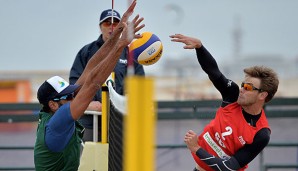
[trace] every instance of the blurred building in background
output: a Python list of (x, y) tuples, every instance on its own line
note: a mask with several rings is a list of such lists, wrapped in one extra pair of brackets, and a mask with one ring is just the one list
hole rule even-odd
[[(192, 56), (182, 56), (177, 59), (173, 59), (169, 58), (158, 68), (159, 72), (153, 72), (146, 74), (155, 78), (156, 96), (156, 100), (184, 100), (207, 99), (211, 99), (220, 98), (220, 95), (209, 80), (207, 75), (201, 68), (197, 61), (195, 54)], [(244, 77), (243, 69), (246, 67), (256, 65), (262, 65), (271, 67), (278, 73), (280, 80), (280, 85), (276, 96), (283, 97), (298, 97), (298, 91), (296, 87), (298, 83), (298, 58), (291, 60), (284, 60), (283, 56), (273, 55), (252, 55), (250, 56), (245, 56), (232, 60), (218, 63), (221, 70), (227, 77), (235, 81), (239, 84)], [(69, 70), (63, 71), (6, 71), (0, 71), (0, 102), (37, 102), (36, 94), (39, 86), (47, 79), (55, 75), (59, 75), (68, 81)]]
[[(218, 92), (212, 84), (207, 75), (201, 68), (194, 53), (194, 55), (190, 57), (188, 56), (180, 57), (176, 60), (170, 59), (164, 62), (164, 66), (162, 68), (161, 76), (157, 77), (157, 99), (174, 99), (178, 100), (197, 99), (208, 99), (221, 98)], [(239, 85), (244, 78), (244, 74), (243, 69), (250, 66), (259, 65), (270, 67), (277, 72), (280, 80), (279, 88), (276, 96), (283, 97), (298, 97), (298, 90), (295, 88), (298, 83), (298, 58), (291, 60), (284, 60), (283, 56), (273, 55), (252, 55), (250, 56), (241, 56), (237, 59), (229, 58), (230, 59), (223, 62), (218, 62), (219, 67), (223, 74), (234, 81)]]
[(20, 103), (33, 102), (37, 102), (37, 91), (39, 87), (44, 81), (52, 76), (57, 75), (61, 76), (62, 77), (67, 80), (68, 80), (68, 71), (0, 71), (0, 103)]
[(13, 103), (14, 102), (31, 102), (31, 95), (32, 97), (31, 90), (31, 82), (28, 80), (21, 79), (13, 80), (15, 79), (11, 79), (7, 80), (0, 80), (0, 95), (1, 93), (0, 99), (0, 103), (5, 102)]

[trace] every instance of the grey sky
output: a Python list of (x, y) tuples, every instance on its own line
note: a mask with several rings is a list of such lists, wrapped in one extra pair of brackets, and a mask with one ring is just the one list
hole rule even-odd
[[(158, 64), (144, 68), (149, 71), (158, 68), (164, 59), (177, 57), (182, 54), (195, 54), (190, 50), (183, 50), (182, 45), (170, 42), (168, 35), (178, 33), (198, 37), (219, 61), (233, 55), (233, 44), (232, 31), (235, 26), (235, 18), (238, 16), (242, 30), (241, 54), (245, 55), (258, 54), (277, 54), (287, 58), (294, 58), (298, 56), (298, 0), (251, 0), (247, 1), (235, 0), (149, 0), (139, 0), (135, 12), (144, 17), (146, 26), (142, 31), (150, 31), (159, 36), (164, 45), (163, 55)], [(111, 0), (0, 0), (0, 55), (1, 59), (0, 70), (69, 70), (76, 54), (82, 46), (96, 39), (99, 34), (98, 21), (101, 11), (111, 7)], [(122, 14), (127, 7), (128, 1), (120, 0), (114, 0), (115, 8)]]

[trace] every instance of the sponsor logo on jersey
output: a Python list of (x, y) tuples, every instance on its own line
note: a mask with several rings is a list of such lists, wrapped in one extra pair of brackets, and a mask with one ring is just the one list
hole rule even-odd
[(219, 157), (224, 159), (225, 158), (230, 158), (230, 156), (225, 153), (221, 148), (221, 147), (216, 144), (216, 143), (212, 138), (209, 133), (210, 132), (206, 132), (203, 136), (204, 139), (207, 143), (216, 153)]
[(242, 136), (239, 136), (238, 139), (242, 145), (245, 145), (246, 143)]
[(119, 59), (119, 63), (126, 64), (127, 64), (127, 59)]

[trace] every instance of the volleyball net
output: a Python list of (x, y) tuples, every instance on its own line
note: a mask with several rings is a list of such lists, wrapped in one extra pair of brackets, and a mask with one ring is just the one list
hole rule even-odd
[(118, 170), (122, 171), (123, 169), (123, 142), (123, 134), (124, 118), (123, 113), (122, 113), (114, 106), (112, 101), (110, 108), (109, 123), (108, 136), (109, 149), (108, 154), (108, 165), (109, 171), (118, 171)]
[(155, 141), (155, 126), (156, 114), (155, 110), (156, 106), (153, 100), (153, 79), (138, 76), (127, 77), (125, 81), (125, 88), (126, 95), (124, 96), (119, 95), (114, 89), (111, 81), (107, 81), (107, 87), (103, 87), (102, 100), (102, 127), (101, 131), (102, 138), (102, 142), (86, 142), (81, 160), (81, 164), (79, 170), (87, 170), (120, 171), (137, 171), (142, 170), (149, 171), (153, 171), (155, 166), (154, 161), (155, 153), (155, 149), (154, 145)]

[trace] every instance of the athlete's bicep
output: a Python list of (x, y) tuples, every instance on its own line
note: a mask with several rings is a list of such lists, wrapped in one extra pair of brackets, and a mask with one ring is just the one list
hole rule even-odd
[[(236, 101), (237, 101), (239, 94), (239, 88), (237, 84), (231, 80), (226, 78), (222, 73), (221, 76), (214, 80), (211, 80), (214, 85), (219, 92), (220, 92), (222, 96), (223, 102), (227, 104), (232, 103)], [(224, 107), (223, 104), (222, 107)]]
[(62, 105), (55, 113), (46, 126), (45, 142), (50, 151), (59, 152), (63, 150), (69, 141), (73, 134), (75, 130), (75, 122), (72, 118), (71, 114), (70, 113), (70, 103), (65, 103), (67, 104)]
[(267, 128), (263, 128), (257, 132), (255, 136), (252, 144), (248, 144), (236, 152), (234, 156), (240, 165), (242, 167), (243, 167), (252, 161), (266, 146), (269, 142), (270, 138), (270, 130)]

